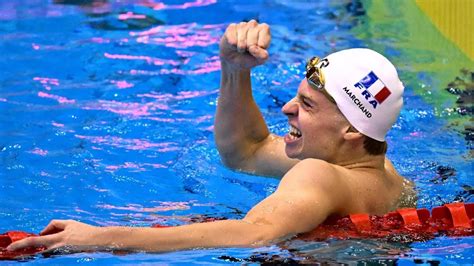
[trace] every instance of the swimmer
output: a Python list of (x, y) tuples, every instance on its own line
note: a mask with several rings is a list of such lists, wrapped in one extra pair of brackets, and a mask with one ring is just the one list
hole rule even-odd
[(328, 217), (334, 215), (343, 216), (353, 213), (383, 214), (401, 207), (414, 207), (414, 193), (411, 183), (399, 175), (385, 155), (387, 147), (385, 136), (398, 117), (402, 104), (403, 84), (399, 79), (395, 68), (385, 57), (369, 49), (350, 49), (337, 52), (320, 59), (315, 57), (309, 60), (306, 69), (306, 76), (301, 80), (295, 97), (283, 106), (282, 111), (288, 118), (288, 132), (283, 138), (270, 133), (252, 94), (250, 73), (252, 68), (264, 64), (269, 57), (268, 48), (271, 41), (270, 26), (252, 21), (229, 25), (220, 41), (220, 53), (222, 72), (220, 92), (215, 120), (215, 138), (222, 161), (230, 168), (258, 175), (281, 177), (280, 184), (274, 193), (256, 205), (240, 220), (225, 220), (163, 228), (116, 227), (98, 227), (70, 220), (54, 220), (41, 232), (41, 236), (27, 238), (9, 245), (8, 250), (17, 250), (22, 248), (44, 246), (49, 251), (66, 247), (70, 251), (115, 250), (161, 252), (197, 248), (230, 247), (252, 247), (271, 244), (314, 229)]

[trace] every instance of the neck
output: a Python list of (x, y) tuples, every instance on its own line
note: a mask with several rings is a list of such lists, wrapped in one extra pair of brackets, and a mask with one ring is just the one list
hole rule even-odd
[(365, 156), (361, 157), (356, 157), (348, 158), (333, 162), (336, 164), (344, 167), (348, 169), (367, 168), (372, 169), (383, 170), (384, 168), (385, 158), (385, 154), (379, 155), (372, 155), (366, 154)]
[(362, 168), (371, 168), (380, 170), (384, 170), (385, 158), (385, 154), (377, 155), (372, 155), (368, 154), (362, 146), (356, 146), (358, 147), (351, 146), (353, 147), (341, 147), (333, 160), (332, 159), (333, 163), (344, 167), (349, 169)]

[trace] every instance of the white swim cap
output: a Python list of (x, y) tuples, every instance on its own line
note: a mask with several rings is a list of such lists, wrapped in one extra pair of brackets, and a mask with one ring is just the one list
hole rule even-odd
[(376, 140), (383, 142), (388, 131), (398, 118), (403, 102), (402, 96), (404, 87), (398, 76), (396, 69), (390, 61), (380, 54), (372, 50), (363, 48), (356, 48), (344, 50), (328, 55), (322, 62), (320, 68), (324, 76), (325, 83), (324, 87), (329, 94), (334, 98), (339, 109), (350, 123), (354, 127), (360, 132), (365, 135)]

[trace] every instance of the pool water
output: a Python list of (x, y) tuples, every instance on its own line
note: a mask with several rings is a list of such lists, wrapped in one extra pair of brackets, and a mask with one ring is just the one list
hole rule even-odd
[[(20, 0), (0, 2), (0, 163), (0, 232), (14, 229), (38, 232), (52, 219), (73, 219), (96, 225), (149, 226), (153, 224), (180, 225), (205, 217), (242, 218), (250, 208), (275, 190), (279, 180), (238, 173), (227, 169), (220, 161), (213, 138), (213, 119), (220, 80), (218, 42), (228, 23), (254, 19), (271, 24), (273, 39), (268, 63), (255, 69), (252, 74), (255, 97), (272, 131), (281, 135), (287, 131), (287, 122), (279, 108), (292, 97), (303, 74), (305, 60), (314, 55), (324, 55), (337, 50), (354, 47), (371, 47), (386, 55), (397, 65), (406, 87), (404, 110), (388, 137), (390, 158), (401, 173), (415, 182), (419, 193), (419, 206), (428, 208), (452, 201), (474, 202), (472, 151), (472, 91), (474, 64), (428, 22), (413, 19), (419, 11), (412, 1), (386, 2), (388, 14), (374, 1), (320, 1), (313, 3), (305, 1), (261, 0), (220, 1), (214, 0), (118, 1), (96, 0)], [(450, 238), (441, 236), (428, 241), (409, 244), (391, 243), (374, 240), (307, 242), (290, 241), (284, 244), (253, 249), (237, 248), (181, 251), (162, 254), (135, 254), (85, 253), (48, 257), (37, 256), (25, 262), (37, 264), (70, 264), (74, 263), (113, 264), (223, 264), (294, 263), (474, 264), (474, 237)], [(441, 47), (418, 40), (421, 33), (437, 41)]]

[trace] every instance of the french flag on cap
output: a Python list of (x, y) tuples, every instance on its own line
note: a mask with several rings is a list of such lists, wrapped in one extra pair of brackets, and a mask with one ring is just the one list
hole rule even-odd
[(356, 85), (356, 86), (361, 85), (366, 88), (369, 92), (376, 100), (380, 105), (384, 100), (386, 100), (391, 93), (391, 92), (386, 86), (376, 75), (372, 70), (368, 75), (361, 79)]

